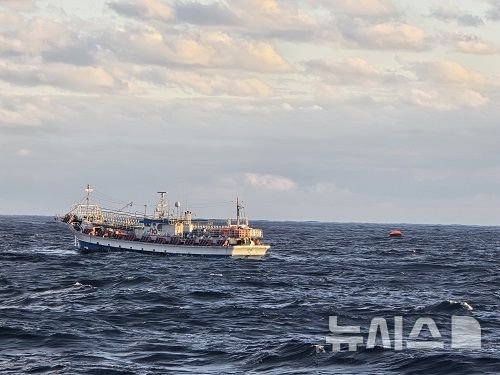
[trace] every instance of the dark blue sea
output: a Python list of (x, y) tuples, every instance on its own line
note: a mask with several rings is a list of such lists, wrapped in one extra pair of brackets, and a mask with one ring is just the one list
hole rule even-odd
[[(385, 374), (498, 373), (500, 366), (500, 227), (269, 222), (259, 222), (272, 248), (265, 258), (258, 260), (160, 256), (135, 253), (78, 253), (73, 246), (73, 238), (65, 228), (48, 217), (4, 217), (0, 218), (0, 369), (3, 374), (242, 374), (255, 373), (278, 374)], [(367, 334), (372, 317), (385, 317), (392, 337), (394, 316), (402, 316), (405, 340), (419, 317), (433, 318), (441, 335), (442, 348), (395, 350), (383, 347), (379, 339), (373, 348), (367, 348)], [(481, 348), (457, 349), (450, 346), (450, 320), (453, 315), (474, 317), (481, 326)], [(327, 342), (329, 316), (337, 316), (339, 325), (359, 326), (365, 340), (355, 352), (343, 349), (335, 353)], [(388, 237), (388, 231), (396, 228), (403, 230), (405, 237), (398, 239)], [(421, 340), (433, 338), (425, 330)]]

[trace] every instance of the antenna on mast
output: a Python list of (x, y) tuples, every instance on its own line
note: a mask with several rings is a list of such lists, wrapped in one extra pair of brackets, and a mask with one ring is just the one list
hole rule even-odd
[(236, 208), (237, 218), (236, 216), (237, 222), (237, 226), (241, 225), (240, 224), (240, 213), (242, 208), (243, 210), (243, 206), (240, 204), (239, 199), (237, 196), (236, 204)]
[(89, 217), (89, 212), (90, 198), (90, 194), (95, 190), (89, 186), (91, 185), (89, 184), (88, 183), (84, 191), (86, 192), (86, 212), (87, 220)]
[(91, 188), (89, 184), (88, 184), (84, 190), (86, 193), (87, 194), (86, 197), (87, 204), (88, 204), (90, 197), (90, 192), (91, 194), (94, 190), (95, 189)]
[(168, 213), (168, 204), (165, 200), (165, 195), (168, 193), (164, 191), (159, 191), (158, 194), (160, 194), (160, 198), (158, 203), (155, 209), (154, 216), (157, 219), (163, 219)]
[(177, 210), (177, 216), (180, 220), (181, 216), (180, 209), (181, 209), (181, 205), (180, 201), (176, 201), (175, 203), (175, 207)]

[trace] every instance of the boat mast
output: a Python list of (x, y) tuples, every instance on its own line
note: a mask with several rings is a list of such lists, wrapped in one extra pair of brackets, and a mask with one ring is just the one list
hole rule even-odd
[(90, 186), (90, 184), (88, 184), (85, 189), (86, 195), (86, 208), (87, 220), (89, 217), (90, 194), (94, 191), (93, 190)]
[(243, 207), (242, 206), (239, 202), (239, 198), (237, 196), (236, 204), (237, 222), (237, 226), (241, 225), (240, 224), (240, 212)]
[(155, 210), (155, 218), (159, 219), (163, 219), (166, 215), (168, 210), (168, 205), (165, 200), (166, 191), (161, 191), (157, 193), (160, 194), (160, 198)]

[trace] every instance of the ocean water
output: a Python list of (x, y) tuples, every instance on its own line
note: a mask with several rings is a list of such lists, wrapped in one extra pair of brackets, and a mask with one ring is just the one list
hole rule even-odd
[[(394, 225), (358, 224), (259, 222), (273, 248), (263, 260), (252, 260), (164, 256), (117, 252), (81, 254), (73, 248), (73, 239), (67, 230), (47, 217), (0, 217), (0, 372), (7, 374), (35, 373), (40, 374), (214, 374), (265, 373), (269, 374), (394, 373), (416, 374), (451, 373), (498, 373), (500, 366), (500, 227), (401, 225), (405, 238), (391, 239), (387, 235)], [(403, 333), (405, 340), (418, 317), (432, 318), (439, 330), (444, 347), (439, 349), (407, 349), (397, 351), (383, 347), (379, 339), (374, 348), (366, 348), (367, 334), (372, 317), (385, 317), (392, 335), (393, 316), (403, 316)], [(450, 348), (450, 321), (452, 315), (475, 317), (482, 329), (482, 349)], [(333, 352), (327, 342), (329, 316), (338, 316), (339, 324), (360, 326), (365, 342), (355, 351)]]

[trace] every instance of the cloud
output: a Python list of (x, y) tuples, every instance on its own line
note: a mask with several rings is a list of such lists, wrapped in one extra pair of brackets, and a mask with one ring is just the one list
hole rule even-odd
[(16, 154), (19, 156), (24, 157), (26, 157), (30, 155), (31, 153), (32, 152), (28, 149), (22, 148), (18, 150)]
[(167, 66), (184, 66), (208, 68), (238, 69), (265, 72), (286, 72), (291, 70), (291, 66), (278, 53), (270, 43), (266, 42), (236, 38), (224, 32), (215, 32), (199, 30), (191, 33), (179, 35), (171, 35), (151, 27), (126, 31), (119, 31), (106, 40), (106, 48), (112, 51), (123, 61), (123, 59), (137, 63), (153, 64)]
[(42, 17), (25, 18), (16, 13), (4, 13), (0, 12), (0, 53), (7, 55), (39, 55), (41, 52), (63, 47), (72, 41), (72, 33), (69, 32), (69, 27), (62, 22)]
[[(206, 4), (193, 1), (181, 1), (175, 3), (175, 12), (178, 21), (199, 25), (237, 25), (240, 21), (238, 16), (234, 14), (230, 7), (231, 6), (224, 3), (215, 2)], [(229, 3), (234, 5), (234, 2)]]
[(453, 51), (467, 54), (484, 55), (495, 54), (500, 52), (500, 44), (496, 44), (485, 40), (475, 34), (452, 32), (437, 34), (437, 38), (444, 47), (452, 47)]
[(305, 64), (309, 72), (316, 74), (332, 82), (342, 84), (374, 84), (384, 80), (385, 74), (362, 58), (355, 57), (353, 58), (349, 58), (341, 61), (329, 59), (318, 59), (309, 61)]
[(56, 63), (37, 66), (17, 65), (0, 62), (0, 79), (12, 83), (19, 84), (25, 86), (46, 85), (59, 87), (64, 89), (88, 91), (89, 90), (105, 90), (118, 88), (121, 84), (108, 72), (104, 69), (100, 67), (77, 66), (68, 64)]
[(343, 14), (351, 16), (364, 17), (392, 17), (401, 13), (396, 6), (389, 0), (337, 0), (333, 1), (325, 0), (323, 1), (319, 1), (324, 7), (338, 14)]
[(471, 86), (484, 86), (493, 85), (498, 83), (498, 79), (493, 77), (489, 77), (479, 72), (465, 68), (465, 67), (453, 61), (441, 60), (434, 61), (429, 61), (410, 64), (420, 80), (436, 83), (452, 85)]
[(231, 11), (240, 18), (242, 26), (250, 30), (254, 33), (278, 37), (282, 36), (286, 38), (287, 34), (292, 37), (305, 36), (316, 30), (318, 26), (322, 24), (321, 17), (313, 15), (304, 8), (299, 6), (300, 3), (287, 2), (272, 0), (241, 0), (232, 3)]
[[(395, 103), (410, 103), (417, 106), (443, 110), (455, 110), (461, 108), (476, 108), (484, 106), (489, 103), (495, 94), (496, 89), (500, 84), (498, 77), (490, 76), (474, 70), (469, 69), (455, 62), (443, 60), (416, 62), (406, 65), (407, 70), (400, 73), (378, 69), (362, 58), (350, 58), (341, 61), (328, 59), (310, 61), (306, 63), (307, 72), (318, 76), (314, 93), (316, 100), (325, 107), (329, 108), (328, 102), (336, 103), (336, 109), (341, 107), (345, 110), (356, 111), (361, 107), (367, 112), (371, 112), (374, 106), (382, 109), (392, 116), (396, 110)], [(364, 121), (371, 121), (368, 117)]]
[(27, 12), (33, 11), (37, 9), (37, 7), (34, 0), (2, 0), (0, 3), (0, 7), (5, 7), (16, 11)]
[(159, 0), (130, 0), (128, 1), (117, 1), (108, 3), (109, 7), (119, 14), (139, 20), (160, 20), (178, 24), (186, 23), (191, 25), (204, 26), (223, 26), (228, 30), (233, 30), (248, 36), (263, 36), (288, 39), (304, 39), (309, 38), (319, 30), (319, 16), (310, 14), (309, 9), (300, 6), (298, 2), (288, 2), (272, 0), (239, 0), (207, 2), (197, 1), (175, 1), (171, 7)]
[(42, 82), (61, 87), (79, 90), (88, 90), (101, 89), (103, 90), (116, 88), (119, 84), (111, 74), (103, 68), (99, 67), (76, 66), (67, 64), (47, 64), (43, 69)]
[(233, 77), (224, 76), (219, 74), (209, 74), (199, 73), (181, 70), (172, 70), (160, 67), (151, 67), (141, 71), (138, 75), (139, 78), (147, 80), (157, 85), (171, 85), (183, 87), (205, 95), (216, 96), (220, 95), (260, 97), (265, 97), (273, 95), (273, 89), (266, 83), (260, 79), (253, 77), (242, 77), (240, 74)]
[(0, 128), (13, 127), (29, 127), (29, 128), (41, 126), (45, 123), (54, 119), (55, 115), (52, 111), (53, 109), (50, 102), (46, 99), (40, 98), (4, 97), (0, 96)]
[(500, 19), (500, 2), (497, 0), (491, 0), (489, 1), (490, 5), (490, 9), (487, 12), (487, 18), (494, 21), (499, 21)]
[(24, 109), (28, 109), (23, 107), (23, 111), (18, 111), (4, 108), (0, 108), (0, 126), (23, 124), (21, 125), (30, 124), (28, 125), (35, 124), (39, 124), (39, 120), (32, 121), (25, 116)]
[(354, 43), (358, 48), (397, 50), (423, 50), (428, 48), (428, 39), (424, 29), (401, 22), (388, 22), (371, 24), (367, 24), (362, 22), (357, 21), (355, 22), (349, 22), (342, 25), (342, 35), (348, 41)]
[(410, 90), (410, 98), (411, 102), (419, 106), (440, 110), (448, 111), (464, 107), (475, 108), (481, 107), (485, 105), (489, 102), (489, 98), (477, 91), (468, 89), (464, 90), (448, 90), (428, 88), (420, 88)]
[(304, 105), (300, 105), (294, 106), (289, 103), (285, 102), (280, 104), (279, 109), (280, 109), (284, 111), (292, 111), (296, 110), (305, 111), (312, 111), (314, 112), (321, 111), (325, 108), (317, 104)]
[(460, 40), (455, 43), (456, 50), (464, 53), (473, 54), (495, 54), (500, 52), (500, 47), (491, 43), (482, 41), (466, 40)]
[(67, 45), (54, 48), (48, 48), (39, 54), (45, 62), (59, 62), (77, 65), (95, 65), (99, 64), (99, 55), (101, 51), (98, 38), (94, 36), (87, 37), (81, 33), (78, 35), (74, 35), (72, 40)]
[(490, 97), (499, 83), (498, 78), (485, 75), (481, 73), (467, 68), (453, 61), (440, 60), (414, 63), (410, 65), (410, 69), (416, 74), (418, 81), (413, 84), (410, 96), (411, 102), (420, 106), (441, 110), (452, 110), (465, 107), (474, 108), (482, 107), (490, 102)]
[(311, 186), (307, 189), (310, 193), (324, 195), (328, 197), (334, 197), (340, 199), (350, 199), (354, 197), (354, 195), (350, 189), (338, 187), (336, 183), (330, 182), (318, 182)]
[(108, 6), (116, 12), (121, 15), (133, 18), (148, 20), (156, 20), (168, 22), (173, 20), (175, 16), (173, 9), (163, 1), (159, 0), (130, 0), (126, 1), (109, 2)]
[(265, 189), (283, 191), (292, 190), (296, 188), (297, 184), (291, 179), (286, 177), (275, 175), (270, 174), (250, 173), (245, 173), (245, 181), (252, 186)]
[(186, 23), (199, 26), (223, 26), (225, 31), (230, 31), (255, 38), (260, 37), (293, 40), (308, 40), (319, 37), (328, 27), (325, 17), (319, 13), (299, 2), (268, 0), (233, 0), (229, 1), (204, 2), (198, 1), (179, 1), (174, 4), (177, 21), (181, 23)]
[(448, 1), (435, 6), (431, 10), (431, 16), (439, 20), (447, 22), (453, 21), (462, 26), (470, 26), (477, 27), (483, 25), (484, 23), (483, 19), (479, 16), (463, 12), (455, 3)]

